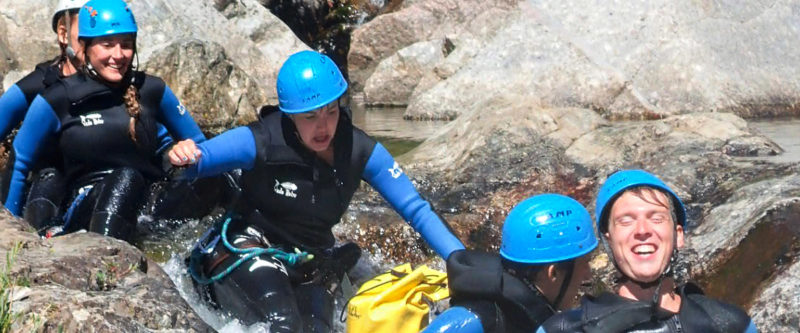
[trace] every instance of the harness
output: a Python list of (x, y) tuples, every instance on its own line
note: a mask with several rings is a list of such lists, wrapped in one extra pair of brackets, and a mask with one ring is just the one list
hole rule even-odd
[[(237, 247), (231, 244), (227, 236), (228, 227), (233, 218), (226, 216), (219, 234), (213, 235), (217, 228), (216, 226), (209, 229), (200, 239), (195, 245), (190, 258), (189, 270), (190, 274), (195, 281), (201, 284), (206, 285), (219, 281), (232, 272), (246, 261), (261, 255), (266, 254), (281, 261), (285, 264), (292, 267), (310, 261), (314, 259), (314, 255), (296, 248), (294, 253), (287, 252), (275, 247), (264, 248), (257, 244), (250, 243), (241, 247)], [(221, 239), (224, 247), (233, 254), (243, 254), (244, 256), (240, 258), (221, 272), (208, 278), (196, 271), (195, 267), (201, 267), (201, 261), (205, 255), (210, 255)], [(225, 256), (215, 261), (209, 269), (210, 272), (223, 261), (228, 256)]]

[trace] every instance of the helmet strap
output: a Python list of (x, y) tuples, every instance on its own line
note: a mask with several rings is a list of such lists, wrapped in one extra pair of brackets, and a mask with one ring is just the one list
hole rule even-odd
[(575, 260), (570, 260), (569, 265), (566, 270), (565, 275), (560, 287), (559, 292), (554, 300), (551, 304), (553, 308), (558, 309), (569, 286), (571, 282), (574, 271), (575, 265)]
[(545, 301), (544, 304), (553, 314), (558, 312), (540, 289), (532, 280), (532, 277), (534, 280), (537, 271), (533, 270), (529, 267), (525, 266), (514, 265), (514, 266), (504, 268), (508, 272), (526, 285), (529, 290)]

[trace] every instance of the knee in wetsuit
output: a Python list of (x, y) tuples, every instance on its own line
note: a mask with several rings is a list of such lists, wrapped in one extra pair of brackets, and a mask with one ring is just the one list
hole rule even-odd
[(141, 173), (131, 168), (121, 168), (115, 170), (103, 179), (101, 190), (98, 194), (97, 201), (89, 223), (89, 231), (95, 232), (116, 238), (126, 240), (130, 238), (135, 230), (137, 220), (136, 216), (142, 202), (148, 183)]
[[(270, 332), (303, 332), (303, 323), (287, 268), (282, 262), (268, 254), (263, 254), (246, 261), (239, 266), (234, 268), (222, 278), (208, 285), (194, 284), (201, 296), (217, 308), (229, 313), (247, 325), (262, 322), (270, 323)], [(215, 276), (227, 270), (244, 255), (231, 253), (224, 245), (222, 241), (209, 244), (214, 249), (209, 253), (200, 253), (204, 250), (200, 247), (193, 249), (193, 255), (200, 259), (194, 261), (192, 268), (203, 276)], [(230, 232), (227, 239), (238, 248), (264, 247), (259, 237), (241, 232)]]
[(89, 184), (94, 184), (87, 194), (79, 194), (76, 190), (76, 197), (66, 215), (66, 231), (70, 232), (85, 227), (90, 231), (128, 241), (134, 234), (137, 221), (137, 215), (149, 182), (135, 169), (125, 167), (106, 172), (100, 172), (84, 177), (94, 179)]
[(59, 226), (64, 223), (60, 217), (60, 212), (65, 190), (65, 183), (64, 178), (61, 172), (54, 168), (46, 168), (39, 171), (33, 180), (23, 215), (24, 219), (30, 223), (40, 233), (49, 228), (55, 226)]

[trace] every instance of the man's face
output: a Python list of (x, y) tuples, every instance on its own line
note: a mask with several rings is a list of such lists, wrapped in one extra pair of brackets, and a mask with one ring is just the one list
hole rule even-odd
[(656, 280), (666, 268), (669, 263), (675, 245), (672, 240), (677, 240), (678, 249), (684, 245), (683, 229), (680, 225), (676, 228), (670, 210), (669, 199), (667, 195), (659, 191), (653, 190), (644, 190), (637, 193), (629, 191), (625, 192), (614, 202), (609, 215), (608, 232), (604, 233), (612, 250), (617, 265), (624, 275), (638, 282), (651, 282)]

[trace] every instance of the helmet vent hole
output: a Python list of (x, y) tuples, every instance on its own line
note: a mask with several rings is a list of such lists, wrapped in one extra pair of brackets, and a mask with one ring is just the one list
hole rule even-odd
[(578, 225), (576, 228), (577, 231), (580, 231), (581, 229), (580, 225), (579, 227)]
[(537, 234), (536, 238), (539, 239), (543, 238), (542, 237), (542, 234), (540, 233), (538, 234)]

